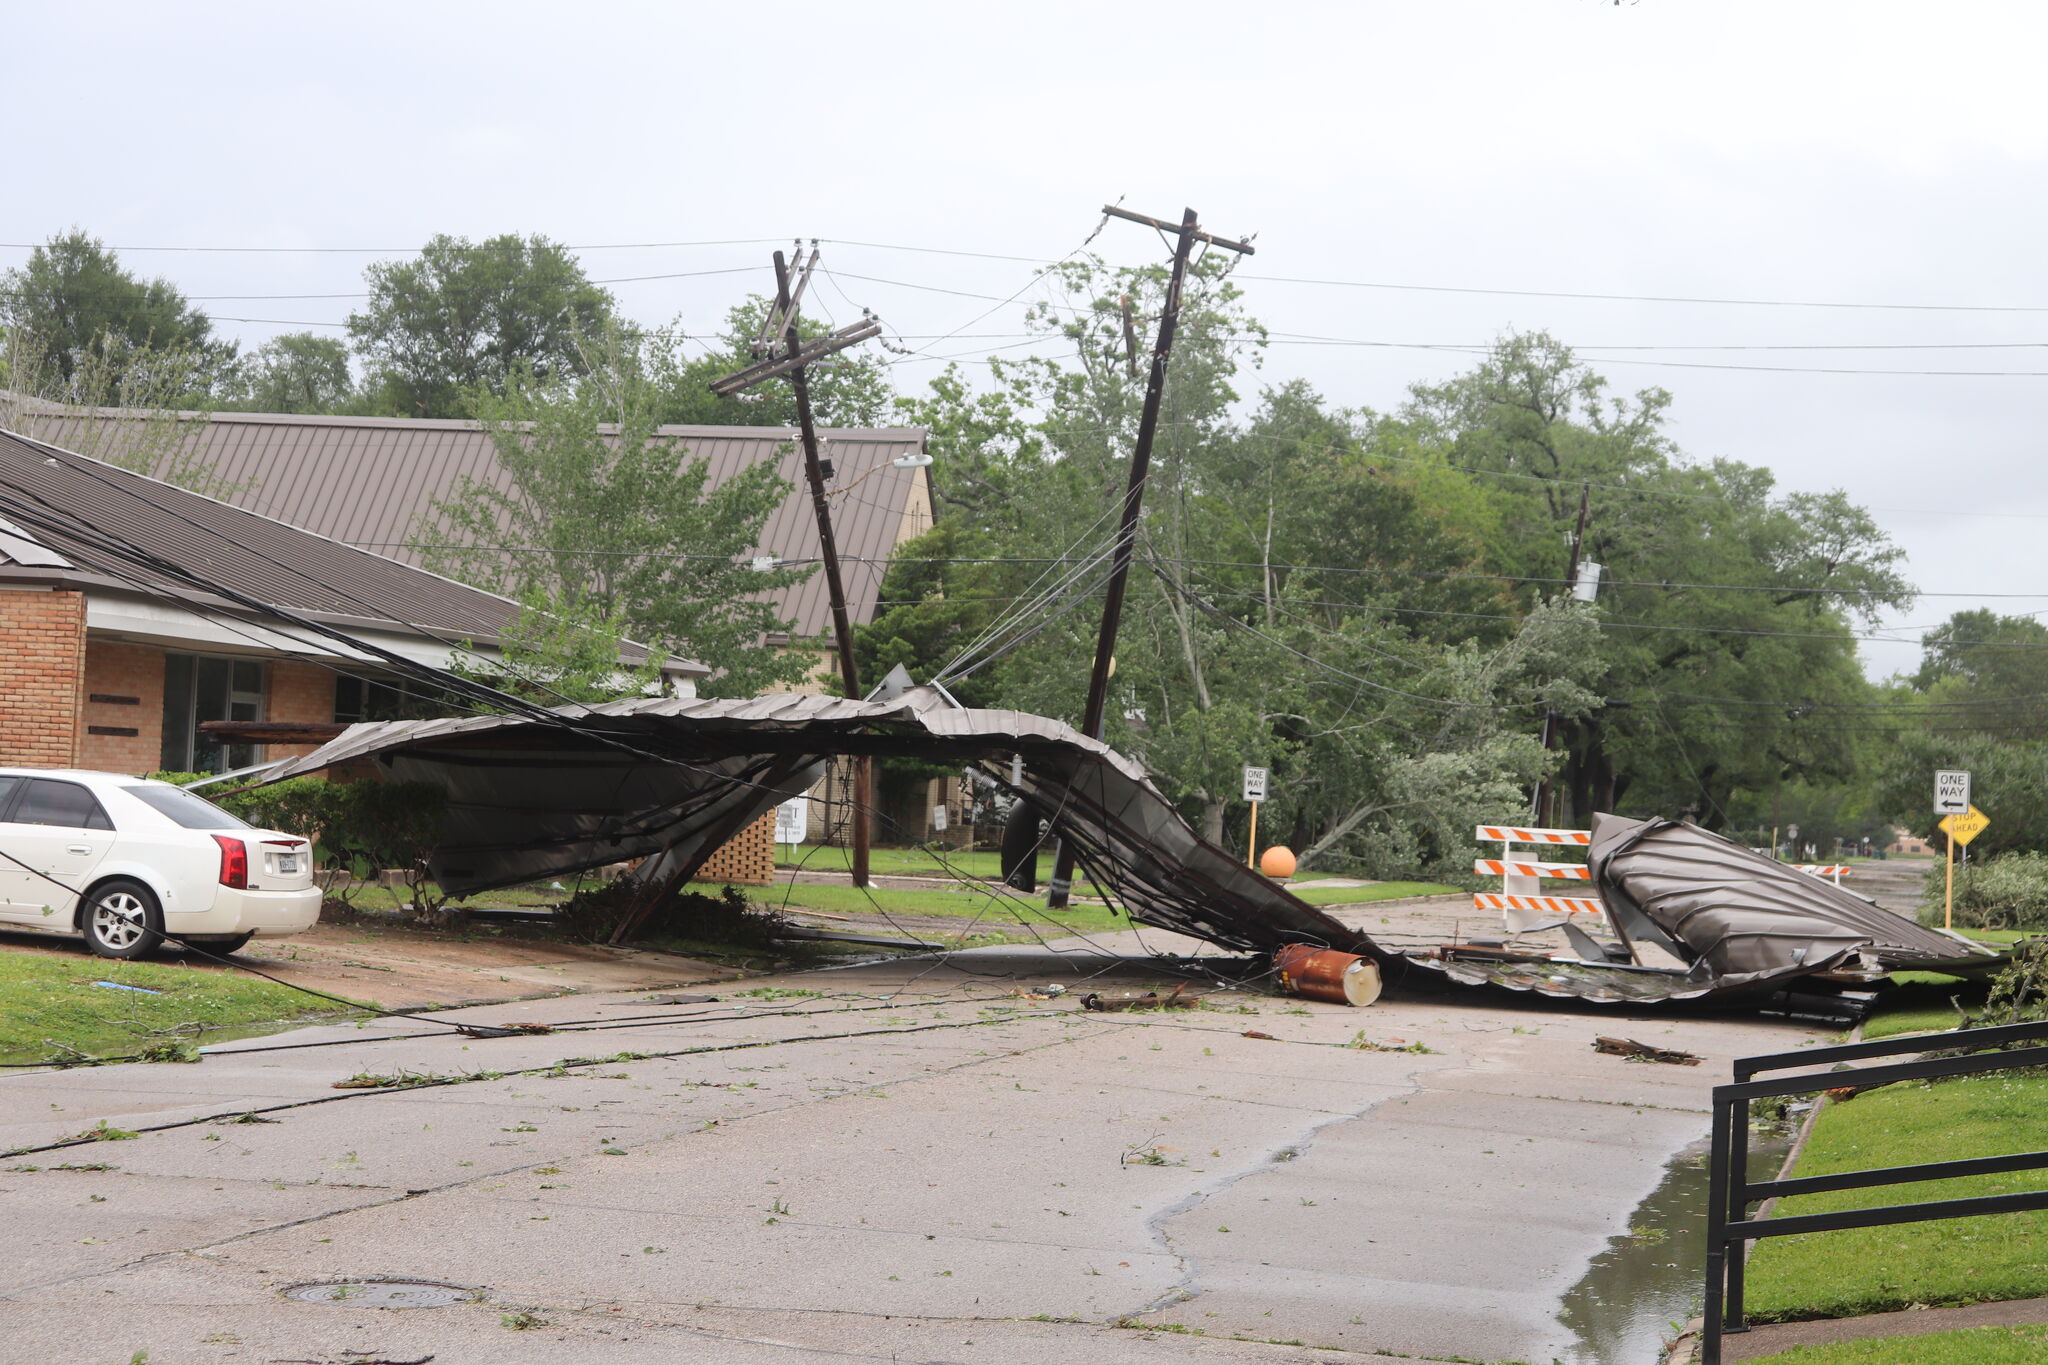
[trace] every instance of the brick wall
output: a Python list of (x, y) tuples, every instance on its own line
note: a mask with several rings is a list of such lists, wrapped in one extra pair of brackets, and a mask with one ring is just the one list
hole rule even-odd
[(713, 852), (695, 875), (694, 880), (749, 885), (768, 885), (774, 881), (774, 812), (770, 811)]
[(80, 767), (141, 775), (159, 769), (161, 761), (165, 671), (164, 650), (152, 646), (88, 639), (85, 651), (83, 724), (78, 761)]
[(53, 767), (74, 766), (80, 729), (86, 608), (83, 593), (34, 589), (0, 589), (0, 763), (18, 766)]
[[(293, 660), (280, 660), (272, 663), (269, 670), (265, 720), (330, 723), (334, 720), (335, 674), (328, 668)], [(264, 747), (265, 757), (271, 760), (301, 756), (318, 746), (273, 744)]]

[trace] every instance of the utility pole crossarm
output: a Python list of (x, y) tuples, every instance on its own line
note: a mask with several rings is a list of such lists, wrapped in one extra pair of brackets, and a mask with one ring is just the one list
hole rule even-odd
[(1177, 235), (1186, 229), (1193, 240), (1248, 255), (1256, 254), (1248, 238), (1233, 241), (1215, 236), (1183, 223), (1174, 223), (1129, 211), (1114, 205), (1104, 206), (1104, 213), (1110, 216), (1152, 227), (1160, 231)]
[(786, 349), (759, 362), (712, 382), (709, 387), (715, 396), (724, 397), (743, 391), (767, 379), (776, 377), (880, 334), (882, 329), (879, 321), (869, 318), (797, 346), (793, 353)]

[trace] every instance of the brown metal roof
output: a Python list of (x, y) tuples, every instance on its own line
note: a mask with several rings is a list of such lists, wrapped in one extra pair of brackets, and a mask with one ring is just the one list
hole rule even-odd
[[(0, 430), (0, 574), (154, 592), (189, 601), (194, 589), (174, 577), (136, 565), (94, 546), (91, 533), (103, 533), (200, 575), (219, 588), (338, 624), (394, 630), (449, 640), (497, 641), (518, 604), (385, 556), (38, 441)], [(644, 650), (629, 646), (624, 654), (644, 658)]]
[[(421, 563), (420, 528), (435, 499), (447, 497), (464, 477), (509, 488), (487, 431), (470, 421), (301, 415), (218, 413), (191, 422), (194, 450), (221, 477), (243, 487), (229, 501), (286, 523), (411, 563)], [(856, 623), (872, 620), (886, 563), (899, 543), (931, 524), (923, 470), (895, 468), (892, 459), (925, 450), (925, 431), (902, 429), (822, 429), (823, 453), (834, 465), (832, 512), (851, 613)], [(793, 428), (665, 426), (659, 429), (708, 462), (712, 486), (759, 462), (773, 460), (793, 490), (769, 518), (757, 551), (787, 561), (814, 562), (820, 549)], [(795, 621), (796, 635), (828, 636), (831, 618), (822, 573), (813, 573), (806, 582), (773, 595), (779, 615)], [(123, 420), (118, 409), (88, 413), (35, 413), (30, 430), (60, 445), (79, 437), (84, 423)]]

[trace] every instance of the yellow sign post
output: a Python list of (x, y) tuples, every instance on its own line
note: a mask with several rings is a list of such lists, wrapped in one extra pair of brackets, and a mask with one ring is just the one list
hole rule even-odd
[(1946, 851), (1944, 928), (1952, 930), (1953, 875), (1954, 871), (1954, 848), (1959, 843), (1966, 846), (1990, 824), (1989, 818), (1972, 803), (1966, 813), (1947, 815), (1937, 823), (1947, 837)]

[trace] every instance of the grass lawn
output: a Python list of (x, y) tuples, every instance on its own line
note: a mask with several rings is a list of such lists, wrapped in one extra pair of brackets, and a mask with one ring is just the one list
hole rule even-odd
[[(872, 872), (889, 875), (942, 877), (957, 876), (992, 879), (1000, 876), (1000, 854), (991, 850), (943, 850), (935, 852), (922, 848), (894, 848), (872, 847), (869, 854)], [(850, 849), (820, 845), (800, 845), (793, 860), (787, 845), (775, 846), (778, 868), (844, 872), (850, 870)], [(1052, 860), (1050, 854), (1040, 854), (1038, 861), (1040, 883), (1050, 875)]]
[(1386, 900), (1457, 893), (1461, 888), (1446, 885), (1400, 881), (1388, 881), (1353, 887), (1318, 887), (1312, 886), (1288, 887), (1296, 897), (1310, 904), (1319, 906), (1377, 902)]
[[(1988, 984), (1939, 973), (1925, 972), (1896, 972), (1890, 977), (1899, 989), (1888, 991), (1864, 1026), (1864, 1038), (1872, 1040), (1913, 1033), (1945, 1031), (1957, 1027), (1960, 1021), (1955, 1002), (1972, 1009), (1982, 1004)], [(1972, 931), (1968, 937), (1998, 947), (2008, 947), (2022, 938), (2034, 936), (2033, 931), (1984, 931)]]
[(1978, 1328), (1908, 1337), (1879, 1338), (1820, 1346), (1807, 1346), (1752, 1359), (1747, 1365), (2032, 1365), (2048, 1357), (2048, 1328), (2036, 1326)]
[[(1051, 932), (1056, 925), (1087, 933), (1130, 928), (1129, 921), (1097, 904), (1077, 903), (1050, 917), (1040, 897), (992, 896), (988, 891), (892, 890), (876, 887), (865, 890), (849, 886), (801, 884), (743, 888), (750, 898), (775, 908), (785, 905), (844, 915), (872, 915), (880, 912), (950, 917), (968, 921), (981, 917), (975, 932), (997, 932), (1019, 929), (1019, 915), (1042, 932)], [(687, 889), (716, 897), (722, 892), (722, 884), (692, 883)]]
[[(212, 1029), (337, 1013), (338, 1007), (286, 987), (241, 974), (160, 963), (133, 963), (98, 958), (0, 952), (0, 1051), (50, 1055), (60, 1050), (50, 1044), (61, 1043), (90, 1052), (124, 1054), (151, 1040), (148, 1032), (194, 1022)], [(95, 986), (96, 981), (110, 981), (158, 992), (154, 995)]]
[[(2048, 1295), (2048, 1212), (2026, 1212), (1769, 1239), (1759, 1242), (1749, 1264), (1748, 1307), (1757, 1320), (1837, 1316)], [(2048, 1117), (2048, 1076), (2021, 1072), (1925, 1084), (1893, 1085), (1823, 1109), (1793, 1174), (1806, 1176), (1941, 1160), (2038, 1150)], [(2048, 1170), (2023, 1172), (1799, 1196), (1780, 1202), (1777, 1216), (2048, 1188)]]

